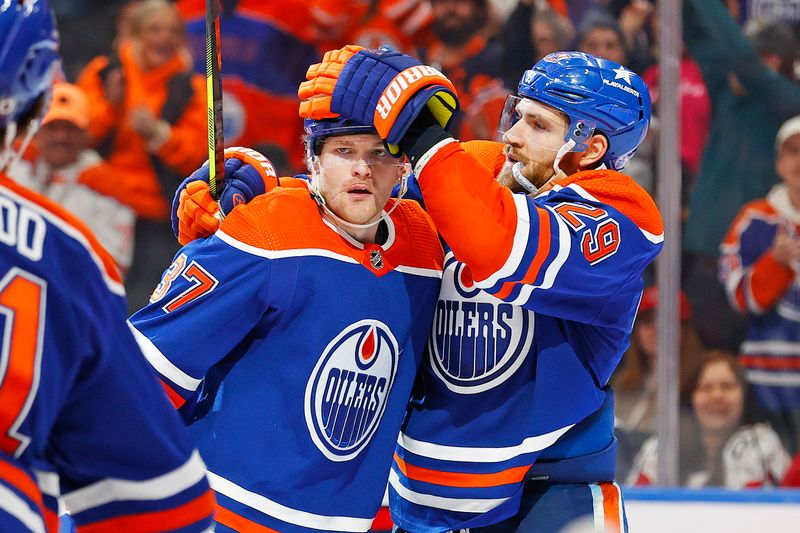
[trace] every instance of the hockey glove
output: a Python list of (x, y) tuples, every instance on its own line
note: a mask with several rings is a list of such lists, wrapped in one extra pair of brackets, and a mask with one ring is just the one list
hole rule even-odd
[(415, 58), (386, 47), (375, 50), (367, 50), (351, 44), (344, 48), (327, 52), (322, 63), (312, 65), (307, 71), (307, 80), (300, 85), (297, 95), (301, 98), (300, 115), (305, 118), (317, 119), (330, 118), (340, 115), (362, 124), (373, 125), (392, 155), (400, 155), (399, 145), (417, 116), (426, 108), (442, 128), (447, 128), (460, 108), (455, 87), (442, 73), (432, 67), (423, 65)]
[(209, 170), (207, 162), (190, 176), (179, 186), (173, 199), (171, 216), (173, 232), (181, 245), (185, 245), (198, 238), (207, 236), (215, 232), (219, 225), (219, 221), (237, 205), (247, 203), (256, 196), (263, 194), (280, 185), (279, 179), (271, 162), (257, 151), (240, 147), (234, 147), (225, 149), (225, 176), (221, 183), (221, 189), (218, 203), (212, 199), (209, 188)]

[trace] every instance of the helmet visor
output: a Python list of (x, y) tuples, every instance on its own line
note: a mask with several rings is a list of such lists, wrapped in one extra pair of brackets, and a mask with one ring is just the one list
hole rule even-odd
[(591, 137), (594, 131), (594, 124), (582, 120), (573, 125), (564, 114), (551, 107), (531, 99), (510, 94), (506, 99), (497, 130), (503, 135), (503, 139), (507, 144), (513, 139), (517, 139), (529, 146), (533, 146), (555, 152), (561, 151), (566, 145), (571, 144), (569, 151), (585, 149), (585, 140)]

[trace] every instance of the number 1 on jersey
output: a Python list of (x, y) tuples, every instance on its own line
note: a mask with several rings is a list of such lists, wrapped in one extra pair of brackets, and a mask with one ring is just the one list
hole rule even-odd
[(4, 324), (2, 332), (2, 351), (0, 355), (0, 404), (3, 408), (0, 412), (0, 450), (10, 455), (19, 456), (31, 439), (17, 431), (29, 412), (37, 391), (40, 374), (42, 339), (44, 332), (44, 319), (46, 288), (46, 282), (39, 278), (14, 266), (0, 282), (0, 311)]

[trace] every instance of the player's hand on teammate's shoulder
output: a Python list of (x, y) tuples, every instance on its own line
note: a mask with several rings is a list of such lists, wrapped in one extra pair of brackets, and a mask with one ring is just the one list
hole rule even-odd
[(181, 183), (174, 196), (171, 215), (173, 232), (181, 245), (185, 245), (194, 240), (212, 235), (218, 228), (223, 214), (227, 214), (238, 205), (247, 203), (258, 195), (266, 193), (281, 184), (272, 163), (264, 156), (255, 150), (239, 147), (225, 149), (225, 176), (221, 181), (218, 202), (211, 196), (209, 184), (209, 167), (207, 162)]

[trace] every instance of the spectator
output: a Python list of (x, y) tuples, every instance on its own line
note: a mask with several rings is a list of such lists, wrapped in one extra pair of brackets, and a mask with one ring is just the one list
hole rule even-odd
[(769, 414), (774, 427), (780, 432), (790, 453), (797, 453), (800, 442), (800, 310), (800, 286), (797, 275), (800, 264), (800, 139), (800, 115), (785, 122), (777, 133), (775, 168), (783, 182), (772, 187), (766, 197), (749, 203), (739, 212), (721, 248), (720, 274), (732, 306), (749, 317), (747, 336), (740, 350), (740, 360), (754, 389), (756, 400)]
[(167, 219), (167, 206), (182, 176), (187, 175), (205, 159), (207, 150), (205, 93), (202, 77), (190, 73), (191, 62), (185, 47), (184, 28), (177, 9), (165, 0), (143, 0), (135, 5), (131, 17), (131, 35), (127, 42), (120, 43), (118, 53), (95, 58), (85, 69), (77, 82), (86, 92), (91, 104), (89, 132), (98, 150), (122, 176), (117, 186), (138, 215), (133, 263), (127, 281), (130, 310), (141, 307), (159, 280), (161, 264), (166, 263), (176, 249)]
[(787, 74), (796, 45), (794, 37), (785, 25), (777, 23), (757, 28), (746, 37), (721, 2), (704, 0), (683, 0), (683, 33), (687, 49), (700, 68), (711, 98), (712, 110), (708, 141), (690, 200), (683, 242), (684, 250), (695, 256), (687, 270), (683, 285), (694, 306), (697, 318), (695, 322), (706, 344), (737, 350), (746, 326), (726, 305), (724, 291), (715, 280), (719, 245), (738, 210), (747, 202), (765, 195), (777, 180), (774, 169), (773, 146), (778, 127), (787, 119), (800, 113), (800, 89)]
[[(657, 339), (658, 333), (655, 314), (658, 303), (658, 291), (656, 287), (648, 287), (643, 293), (632, 335), (630, 346), (623, 356), (621, 366), (611, 381), (615, 391), (615, 415), (617, 419), (617, 426), (629, 432), (637, 432), (643, 437), (655, 434), (657, 385), (656, 373), (657, 355)], [(681, 327), (680, 350), (680, 385), (684, 383), (696, 367), (702, 355), (704, 349), (697, 333), (691, 324), (692, 308), (687, 298), (682, 291), (680, 297), (680, 315)]]
[[(790, 462), (790, 456), (783, 447), (777, 433), (761, 421), (752, 403), (747, 401), (747, 386), (742, 369), (730, 353), (718, 351), (712, 351), (689, 380), (681, 395), (681, 404), (685, 414), (681, 422), (681, 441), (679, 461), (680, 484), (691, 488), (716, 487), (735, 489), (777, 486)], [(628, 478), (628, 484), (648, 485), (658, 482), (656, 471), (658, 440), (653, 436), (644, 445)]]
[(523, 71), (529, 67), (532, 61), (536, 62), (549, 53), (570, 49), (575, 35), (575, 29), (568, 17), (554, 9), (551, 5), (529, 1), (520, 1), (510, 15), (499, 37), (504, 48), (502, 76), (507, 87), (513, 87), (518, 81), (519, 72)]
[(602, 57), (609, 60), (628, 66), (628, 51), (624, 35), (616, 19), (604, 13), (597, 13), (586, 18), (579, 27), (578, 34), (576, 38), (576, 48), (581, 51)]
[[(307, 66), (321, 58), (317, 45), (320, 35), (315, 21), (329, 12), (324, 6), (325, 0), (227, 0), (223, 3), (220, 24), (223, 77), (225, 128), (225, 141), (227, 146), (241, 145), (259, 149), (266, 145), (282, 148), (291, 162), (293, 173), (304, 167), (304, 155), (299, 140), (303, 135), (302, 124), (297, 118), (297, 86), (304, 79)], [(194, 71), (205, 74), (205, 0), (177, 0), (177, 5), (186, 23), (189, 46), (194, 58)], [(339, 11), (349, 13), (353, 4), (364, 4), (358, 0), (347, 0), (345, 8)], [(264, 110), (269, 110), (268, 120), (264, 120)]]
[(41, 128), (34, 138), (34, 144), (21, 159), (8, 170), (8, 175), (18, 183), (53, 200), (82, 220), (111, 254), (123, 274), (130, 266), (133, 249), (133, 237), (135, 214), (131, 208), (102, 192), (114, 187), (115, 171), (93, 150), (88, 148), (89, 104), (84, 94), (77, 86), (61, 81), (54, 86), (51, 107), (43, 120)]
[(496, 130), (506, 97), (508, 93), (499, 77), (502, 58), (502, 49), (498, 43), (487, 41), (488, 0), (429, 0), (433, 10), (433, 30), (435, 38), (431, 44), (418, 50), (418, 56), (423, 62), (441, 70), (455, 85), (463, 111), (451, 127), (461, 140), (482, 139), (500, 139)]
[(382, 45), (388, 45), (402, 52), (411, 53), (416, 47), (427, 46), (432, 38), (432, 9), (429, 0), (378, 0), (367, 17), (363, 24), (359, 24), (354, 30), (348, 41), (368, 48), (376, 48)]

